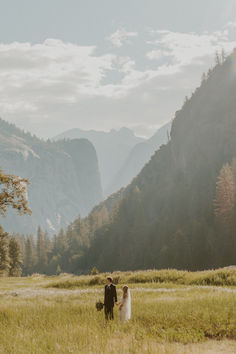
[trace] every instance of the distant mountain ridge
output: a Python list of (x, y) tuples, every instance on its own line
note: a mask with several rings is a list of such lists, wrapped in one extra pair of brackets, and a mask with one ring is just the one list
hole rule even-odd
[(149, 139), (142, 138), (135, 136), (132, 130), (124, 127), (117, 131), (113, 129), (109, 132), (90, 130), (86, 131), (77, 128), (69, 130), (53, 138), (57, 141), (63, 139), (86, 138), (93, 143), (98, 155), (99, 165), (101, 172), (104, 195), (106, 197), (117, 191), (121, 188), (129, 184), (132, 180), (141, 170), (148, 161), (152, 155), (161, 145), (166, 143), (168, 139), (168, 134), (170, 131), (171, 124), (167, 123), (162, 127)]
[(114, 129), (109, 132), (90, 130), (86, 131), (78, 128), (72, 129), (65, 132), (54, 137), (56, 141), (64, 139), (85, 138), (89, 140), (94, 146), (96, 150), (98, 158), (104, 194), (106, 196), (115, 190), (108, 190), (108, 188), (111, 184), (113, 179), (116, 175), (124, 163), (132, 149), (135, 145), (141, 142), (145, 141), (145, 139), (140, 137), (135, 136), (132, 130), (124, 127), (119, 130), (114, 130)]
[(9, 212), (7, 217), (1, 220), (1, 224), (10, 232), (35, 233), (39, 225), (50, 233), (56, 233), (62, 227), (64, 227), (78, 215), (86, 216), (93, 206), (103, 199), (100, 177), (96, 152), (92, 144), (87, 139), (76, 139), (65, 142), (54, 142), (41, 140), (36, 137), (22, 131), (15, 126), (0, 119), (0, 165), (4, 172), (18, 175), (29, 179), (30, 185), (28, 192), (29, 204), (32, 210), (32, 216), (17, 216), (13, 210)]
[(107, 194), (109, 195), (114, 192), (119, 190), (120, 188), (125, 187), (131, 182), (134, 177), (136, 177), (145, 165), (150, 159), (154, 152), (158, 150), (160, 146), (167, 143), (170, 135), (171, 125), (171, 121), (161, 127), (152, 137), (142, 142), (135, 145), (130, 152), (127, 158), (116, 175), (113, 179), (110, 185), (107, 189)]

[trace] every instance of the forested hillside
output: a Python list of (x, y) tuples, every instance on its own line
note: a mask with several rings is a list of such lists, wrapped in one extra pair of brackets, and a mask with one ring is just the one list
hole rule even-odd
[(235, 235), (236, 203), (236, 171), (235, 167), (236, 145), (236, 52), (225, 60), (219, 61), (216, 66), (203, 76), (201, 85), (184, 104), (181, 110), (177, 111), (172, 125), (170, 141), (159, 149), (140, 173), (127, 188), (112, 196), (93, 210), (86, 219), (78, 219), (56, 237), (48, 254), (48, 262), (56, 261), (56, 265), (63, 271), (86, 272), (94, 266), (103, 271), (154, 268), (203, 269), (230, 265), (236, 263), (236, 239)]
[(57, 142), (43, 141), (20, 130), (13, 125), (9, 124), (3, 120), (0, 120), (0, 164), (4, 172), (27, 178), (30, 182), (28, 193), (29, 206), (32, 210), (32, 215), (19, 217), (15, 212), (9, 211), (6, 218), (2, 219), (1, 223), (8, 232), (32, 233), (36, 234), (37, 229), (39, 225), (50, 233), (54, 233), (59, 231), (61, 227), (65, 227), (80, 214), (84, 217), (92, 208), (92, 207), (102, 200), (102, 191), (99, 171), (96, 153), (94, 148), (88, 140), (84, 139), (75, 139), (71, 141), (63, 142)]
[(94, 239), (88, 252), (84, 258), (84, 265), (87, 269), (92, 263), (102, 270), (115, 269), (132, 269), (154, 267), (160, 268), (167, 267), (194, 269), (202, 269), (216, 266), (232, 264), (236, 262), (235, 241), (235, 228), (230, 230), (219, 221), (215, 213), (216, 183), (223, 165), (231, 162), (236, 155), (236, 74), (235, 70), (236, 60), (236, 52), (223, 63), (218, 63), (215, 68), (204, 77), (200, 88), (196, 90), (191, 99), (187, 99), (181, 110), (177, 112), (172, 126), (170, 142), (158, 151), (125, 192), (125, 197), (120, 203), (115, 220), (97, 231)]

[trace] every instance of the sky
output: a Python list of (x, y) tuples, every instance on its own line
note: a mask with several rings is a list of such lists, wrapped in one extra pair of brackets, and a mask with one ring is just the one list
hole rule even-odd
[(202, 73), (207, 71), (214, 63), (215, 52), (224, 49), (228, 55), (236, 45), (236, 0), (116, 0), (0, 0), (0, 117), (25, 130), (44, 138), (49, 138), (72, 128), (103, 130), (118, 129), (124, 126), (129, 127), (139, 136), (149, 137), (160, 127), (174, 117), (175, 111), (181, 108), (185, 97), (190, 95), (200, 83)]

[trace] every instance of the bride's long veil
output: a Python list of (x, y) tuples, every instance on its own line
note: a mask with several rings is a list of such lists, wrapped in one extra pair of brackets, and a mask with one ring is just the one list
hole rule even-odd
[(127, 316), (129, 320), (131, 317), (131, 296), (129, 288), (128, 290), (127, 305)]

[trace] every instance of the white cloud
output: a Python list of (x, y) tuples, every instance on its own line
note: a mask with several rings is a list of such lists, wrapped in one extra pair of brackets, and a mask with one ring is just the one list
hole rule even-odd
[[(234, 26), (229, 25), (221, 30), (210, 33), (206, 32), (200, 34), (173, 32), (165, 30), (153, 30), (142, 34), (139, 41), (125, 51), (121, 46), (138, 33), (118, 30), (112, 40), (116, 47), (114, 52), (103, 52), (95, 46), (82, 46), (55, 39), (48, 39), (44, 42), (39, 44), (21, 43), (0, 44), (0, 116), (13, 122), (23, 128), (45, 137), (56, 135), (64, 130), (76, 127), (87, 129), (103, 129), (118, 128), (122, 126), (134, 127), (140, 135), (142, 130), (148, 134), (158, 126), (171, 118), (182, 103), (184, 96), (190, 94), (199, 83), (202, 72), (207, 70), (214, 60), (215, 51), (224, 48), (229, 54), (236, 45), (236, 41), (230, 40)], [(111, 79), (113, 74), (117, 76), (115, 80)]]
[(156, 60), (163, 59), (165, 57), (170, 55), (171, 54), (167, 51), (159, 49), (155, 49), (157, 50), (152, 50), (147, 53), (146, 56), (148, 59), (152, 60)]
[(115, 56), (110, 54), (106, 54), (98, 57), (93, 55), (96, 47), (92, 46), (80, 46), (70, 43), (65, 43), (61, 40), (47, 39), (44, 43), (32, 45), (28, 43), (20, 43), (16, 42), (11, 44), (0, 44), (0, 75), (3, 80), (12, 86), (19, 86), (37, 81), (41, 85), (50, 86), (58, 83), (66, 78), (71, 79), (75, 76), (78, 87), (83, 86), (96, 86), (100, 81), (104, 75), (105, 70), (110, 70)]
[[(182, 66), (189, 65), (200, 58), (203, 58), (207, 56), (213, 56), (215, 52), (221, 50), (223, 47), (227, 52), (231, 52), (235, 45), (236, 45), (236, 41), (230, 41), (228, 37), (228, 33), (226, 30), (218, 31), (211, 33), (206, 32), (202, 34), (192, 33), (184, 33), (159, 30), (151, 32), (153, 36), (158, 37), (152, 41), (148, 41), (148, 43), (157, 47), (157, 49), (153, 49), (146, 54), (149, 59), (159, 59), (165, 56), (169, 55), (172, 59), (172, 65)], [(162, 50), (159, 50), (161, 46)]]
[(236, 28), (236, 22), (234, 22), (230, 21), (230, 23), (229, 21), (225, 27), (228, 28)]
[(107, 38), (115, 47), (119, 48), (123, 46), (125, 44), (129, 44), (130, 42), (130, 38), (139, 36), (137, 32), (131, 32), (127, 31), (125, 28), (120, 28), (108, 37)]

